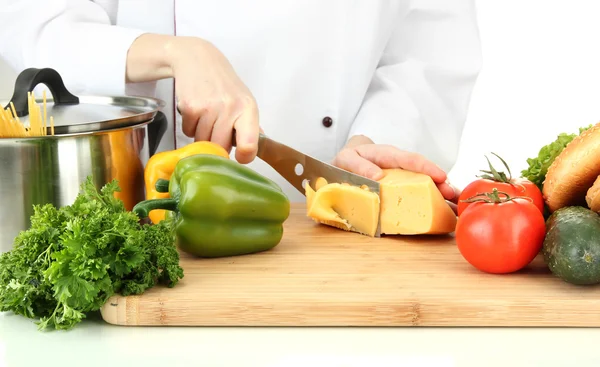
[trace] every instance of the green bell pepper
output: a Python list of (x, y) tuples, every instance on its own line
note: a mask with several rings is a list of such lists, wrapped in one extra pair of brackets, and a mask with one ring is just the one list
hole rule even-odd
[(169, 199), (152, 199), (140, 202), (132, 210), (141, 218), (146, 218), (153, 209), (167, 209), (166, 220), (173, 220), (178, 246), (182, 251), (196, 256), (209, 258), (233, 256), (255, 253), (272, 249), (281, 241), (283, 234), (283, 224), (290, 215), (290, 203), (288, 198), (277, 184), (248, 167), (229, 159), (214, 155), (196, 154), (184, 158), (178, 161), (170, 180), (160, 179), (155, 183), (158, 192), (169, 192)]

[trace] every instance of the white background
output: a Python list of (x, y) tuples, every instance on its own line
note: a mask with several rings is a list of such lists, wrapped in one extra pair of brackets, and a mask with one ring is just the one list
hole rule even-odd
[[(502, 1), (480, 0), (476, 2), (483, 50), (483, 69), (477, 82), (473, 95), (458, 162), (449, 175), (454, 184), (462, 188), (487, 164), (483, 155), (493, 151), (507, 160), (514, 174), (526, 167), (526, 158), (536, 156), (539, 149), (555, 139), (559, 132), (576, 132), (578, 127), (600, 122), (600, 29), (597, 25), (597, 17), (600, 12), (600, 1), (594, 0), (506, 0)], [(0, 61), (0, 99), (8, 99), (11, 95), (16, 74)]]
[[(67, 334), (56, 334), (55, 338), (36, 332), (30, 322), (21, 318), (0, 315), (0, 366), (35, 365), (34, 359), (49, 365), (65, 365), (60, 356), (79, 351), (74, 357), (92, 363), (106, 365), (107, 360), (90, 360), (89, 356), (100, 351), (109, 351), (111, 360), (149, 366), (163, 364), (167, 360), (176, 365), (198, 364), (200, 359), (211, 359), (215, 365), (244, 365), (250, 360), (264, 366), (283, 366), (287, 356), (304, 354), (340, 356), (322, 364), (330, 366), (374, 365), (372, 361), (359, 360), (359, 356), (387, 355), (391, 358), (386, 365), (413, 366), (406, 358), (430, 355), (448, 357), (453, 361), (452, 366), (565, 366), (577, 356), (579, 366), (598, 366), (598, 354), (593, 347), (598, 339), (598, 329), (433, 329), (429, 328), (347, 329), (323, 329), (207, 328), (131, 329), (114, 328), (90, 322)], [(553, 140), (560, 131), (576, 131), (578, 127), (600, 121), (600, 30), (597, 19), (600, 12), (600, 0), (503, 0), (478, 0), (479, 23), (483, 45), (484, 66), (474, 93), (459, 160), (451, 175), (453, 182), (462, 188), (485, 164), (484, 154), (493, 151), (502, 155), (512, 164), (513, 171), (517, 172), (526, 166), (525, 159), (536, 154), (540, 147)], [(16, 74), (0, 64), (0, 99), (10, 98)], [(223, 354), (223, 346), (239, 348), (238, 353)], [(342, 362), (344, 354), (356, 357), (354, 364)], [(32, 345), (38, 347), (38, 353), (28, 353)], [(2, 357), (2, 346), (8, 355)]]
[(479, 169), (486, 168), (487, 163), (482, 155), (493, 151), (503, 157), (511, 166), (513, 173), (527, 167), (526, 158), (536, 156), (540, 148), (555, 139), (559, 132), (577, 132), (578, 127), (600, 122), (600, 30), (597, 26), (597, 17), (600, 12), (600, 2), (596, 0), (506, 0), (502, 1), (478, 0), (477, 4), (483, 51), (483, 68), (474, 91), (459, 159), (450, 176), (453, 182), (462, 187), (472, 179)]

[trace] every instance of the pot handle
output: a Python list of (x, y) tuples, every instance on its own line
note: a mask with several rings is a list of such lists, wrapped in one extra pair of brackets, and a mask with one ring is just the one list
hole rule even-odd
[(150, 156), (154, 155), (158, 148), (160, 142), (163, 136), (166, 131), (168, 123), (166, 116), (163, 112), (159, 111), (158, 110), (153, 120), (148, 125), (148, 136), (149, 152)]
[(60, 75), (56, 70), (49, 68), (29, 68), (22, 71), (18, 76), (16, 80), (13, 95), (8, 105), (12, 102), (13, 103), (18, 117), (22, 117), (28, 115), (28, 92), (33, 91), (38, 84), (46, 84), (52, 95), (54, 104), (58, 105), (79, 104), (79, 98), (68, 91)]

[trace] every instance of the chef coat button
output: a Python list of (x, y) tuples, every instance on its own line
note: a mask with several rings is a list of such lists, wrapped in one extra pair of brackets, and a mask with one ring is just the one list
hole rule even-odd
[(323, 126), (327, 127), (328, 128), (332, 126), (333, 122), (332, 118), (328, 116), (326, 117), (324, 117), (322, 121)]

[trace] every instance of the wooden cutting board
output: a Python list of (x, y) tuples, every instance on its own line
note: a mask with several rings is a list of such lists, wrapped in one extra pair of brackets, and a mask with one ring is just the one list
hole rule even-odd
[(113, 296), (101, 310), (104, 320), (110, 324), (125, 325), (218, 326), (576, 326), (583, 327), (600, 326), (600, 287), (579, 287), (565, 283), (552, 275), (539, 257), (524, 271), (507, 275), (491, 275), (480, 272), (470, 266), (459, 254), (452, 236), (395, 237), (372, 238), (317, 224), (305, 216), (304, 205), (293, 205), (282, 242), (271, 251), (245, 256), (215, 259), (200, 259), (182, 255), (181, 263), (186, 275), (175, 288), (156, 287), (139, 296)]

